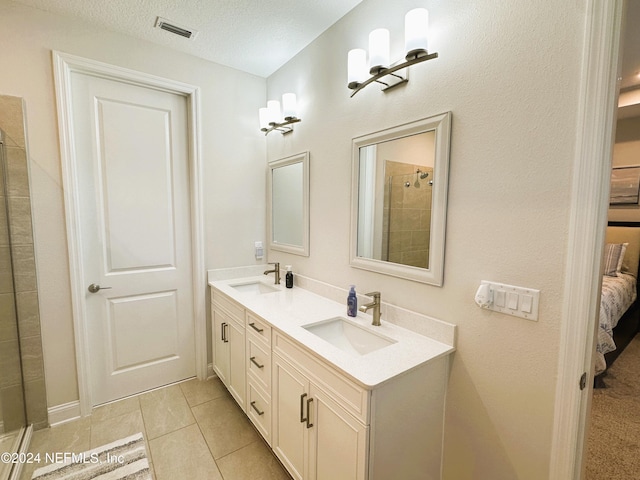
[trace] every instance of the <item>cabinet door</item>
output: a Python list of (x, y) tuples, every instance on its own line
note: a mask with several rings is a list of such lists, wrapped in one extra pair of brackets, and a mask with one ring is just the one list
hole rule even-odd
[(230, 321), (227, 330), (226, 338), (228, 339), (229, 353), (229, 371), (227, 387), (236, 400), (239, 405), (246, 411), (246, 376), (245, 353), (245, 332), (244, 325), (239, 325), (234, 321)]
[(213, 321), (213, 330), (212, 334), (213, 338), (213, 368), (218, 376), (225, 385), (228, 385), (229, 379), (229, 343), (226, 341), (227, 337), (228, 327), (230, 320), (226, 314), (220, 310), (212, 309)]
[(274, 353), (273, 358), (272, 378), (273, 410), (272, 446), (275, 453), (285, 466), (294, 479), (299, 480), (304, 479), (305, 466), (308, 447), (307, 423), (305, 420), (309, 397), (309, 380), (286, 361)]
[(312, 420), (313, 427), (309, 430), (309, 457), (308, 480), (365, 480), (367, 464), (366, 460), (368, 428), (350, 414), (333, 399), (315, 385), (311, 383), (310, 390), (312, 400), (309, 414)]

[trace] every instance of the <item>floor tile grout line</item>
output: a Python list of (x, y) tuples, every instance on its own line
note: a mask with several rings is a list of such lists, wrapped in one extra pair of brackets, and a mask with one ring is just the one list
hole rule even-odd
[[(233, 476), (233, 472), (228, 472), (226, 477), (220, 468), (220, 461), (242, 450), (258, 444), (261, 441), (290, 479), (290, 476), (267, 442), (253, 423), (248, 417), (247, 424), (253, 429), (257, 438), (227, 453), (216, 459), (205, 435), (205, 430), (195, 414), (194, 410), (198, 409), (202, 411), (207, 409), (206, 404), (229, 397), (233, 402), (236, 408), (242, 409), (235, 401), (227, 390), (209, 389), (212, 387), (202, 388), (195, 386), (189, 391), (189, 395), (184, 391), (189, 388), (184, 386), (188, 382), (179, 382), (175, 391), (179, 391), (181, 395), (176, 395), (180, 402), (187, 406), (193, 422), (170, 431), (168, 431), (152, 439), (148, 437), (148, 427), (151, 420), (150, 414), (156, 412), (152, 409), (157, 406), (159, 402), (151, 402), (152, 398), (142, 401), (142, 397), (153, 392), (164, 390), (160, 388), (145, 392), (135, 396), (136, 400), (134, 408), (116, 414), (112, 411), (108, 412), (109, 417), (96, 420), (89, 418), (85, 428), (87, 428), (89, 437), (88, 439), (90, 448), (94, 448), (93, 442), (95, 435), (102, 431), (103, 422), (112, 423), (120, 417), (130, 415), (139, 414), (150, 464), (154, 464), (151, 449), (151, 442), (181, 431), (191, 427), (195, 424), (202, 439), (205, 443), (208, 452), (223, 480), (230, 480), (229, 473)], [(190, 404), (188, 398), (195, 399), (197, 403)], [(176, 385), (172, 384), (164, 387), (165, 390)], [(172, 410), (168, 405), (168, 411)], [(163, 396), (158, 399), (162, 400)], [(143, 405), (147, 406), (146, 410)]]
[(223, 480), (225, 480), (224, 476), (213, 453), (209, 444), (206, 440), (206, 438), (197, 417), (193, 411), (193, 408), (210, 402), (220, 397), (215, 398), (211, 399), (198, 405), (190, 406), (191, 413), (195, 420), (196, 420), (196, 424), (201, 435), (209, 452), (214, 463)]
[(218, 464), (218, 460), (221, 460), (235, 453), (256, 443), (261, 442), (269, 451), (269, 452), (278, 463), (285, 473), (292, 479), (289, 473), (275, 453), (251, 420), (247, 418), (249, 420), (249, 424), (257, 434), (258, 438), (255, 440), (248, 443), (248, 444), (238, 448), (216, 459), (204, 435), (204, 433), (193, 410), (193, 408), (204, 404), (225, 396), (224, 394), (197, 405), (190, 406), (192, 414), (196, 420), (196, 423), (203, 437), (211, 455), (218, 469), (224, 480), (224, 476)]

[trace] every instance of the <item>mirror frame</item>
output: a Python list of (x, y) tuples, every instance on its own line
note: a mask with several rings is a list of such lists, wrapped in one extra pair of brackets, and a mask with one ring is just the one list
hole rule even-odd
[[(352, 142), (352, 175), (351, 210), (350, 266), (375, 272), (437, 286), (442, 286), (443, 282), (447, 203), (449, 168), (451, 121), (451, 112), (447, 112), (355, 138)], [(429, 267), (428, 269), (357, 256), (358, 241), (358, 212), (360, 148), (396, 139), (423, 133), (435, 130), (434, 181), (432, 196), (432, 212), (429, 245)]]
[[(275, 250), (309, 257), (309, 238), (310, 234), (309, 209), (309, 186), (310, 182), (309, 165), (309, 151), (272, 161), (268, 163), (267, 186), (267, 228), (268, 248)], [(303, 234), (302, 245), (296, 245), (276, 242), (273, 238), (273, 217), (272, 213), (273, 203), (273, 170), (290, 165), (302, 162), (303, 168), (302, 188), (303, 194), (303, 217), (302, 222)]]

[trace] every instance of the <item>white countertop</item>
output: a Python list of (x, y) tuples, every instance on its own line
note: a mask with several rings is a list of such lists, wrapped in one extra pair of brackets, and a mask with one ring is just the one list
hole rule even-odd
[[(423, 364), (449, 354), (456, 350), (451, 346), (385, 321), (383, 316), (380, 327), (371, 326), (372, 316), (358, 311), (357, 317), (346, 317), (346, 295), (344, 305), (298, 287), (286, 290), (283, 279), (281, 285), (273, 285), (273, 277), (258, 276), (210, 281), (209, 285), (241, 304), (246, 308), (269, 323), (274, 327), (338, 369), (364, 388), (372, 389), (399, 375)], [(363, 355), (343, 351), (303, 328), (303, 326), (335, 317), (343, 317), (377, 334), (393, 339), (396, 343)], [(260, 294), (238, 291), (230, 285), (257, 282), (276, 287), (279, 291)]]

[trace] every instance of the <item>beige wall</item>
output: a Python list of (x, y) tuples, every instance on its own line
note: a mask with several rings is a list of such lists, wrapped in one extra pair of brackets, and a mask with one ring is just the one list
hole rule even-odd
[(0, 5), (0, 43), (1, 57), (0, 94), (24, 97), (26, 108), (35, 238), (47, 393), (49, 407), (78, 400), (65, 223), (51, 52), (57, 50), (199, 86), (201, 90), (202, 124), (202, 150), (204, 167), (206, 250), (206, 268), (254, 264), (253, 241), (264, 239), (265, 139), (258, 129), (257, 109), (265, 103), (265, 80), (260, 78), (118, 34), (107, 32), (75, 20), (60, 17), (4, 1)]
[[(621, 166), (640, 166), (640, 117), (633, 117), (618, 120), (617, 125), (615, 142), (613, 152), (612, 164), (614, 167)], [(619, 205), (609, 209), (609, 214), (608, 216), (610, 221), (631, 221), (640, 222), (640, 205)]]
[[(432, 29), (431, 49), (439, 52), (439, 58), (411, 68), (409, 84), (384, 94), (373, 84), (351, 98), (346, 85), (347, 51), (352, 48), (366, 48), (368, 32), (380, 26), (391, 28), (392, 51), (401, 51), (404, 13), (417, 5), (413, 0), (366, 0), (268, 79), (268, 98), (275, 98), (287, 91), (297, 92), (302, 121), (291, 136), (268, 136), (267, 151), (270, 160), (308, 149), (311, 155), (311, 250), (308, 259), (271, 251), (268, 259), (293, 265), (294, 271), (346, 289), (352, 283), (361, 291), (380, 290), (384, 300), (458, 325), (458, 343), (450, 378), (445, 427), (444, 475), (446, 479), (547, 479), (550, 459), (570, 202), (571, 177), (576, 133), (579, 76), (586, 2), (505, 0), (478, 2), (459, 0), (418, 2), (429, 9)], [(446, 111), (453, 113), (444, 285), (440, 288), (349, 267), (351, 138)], [(479, 309), (472, 299), (481, 279), (541, 289), (539, 321), (533, 322)]]

